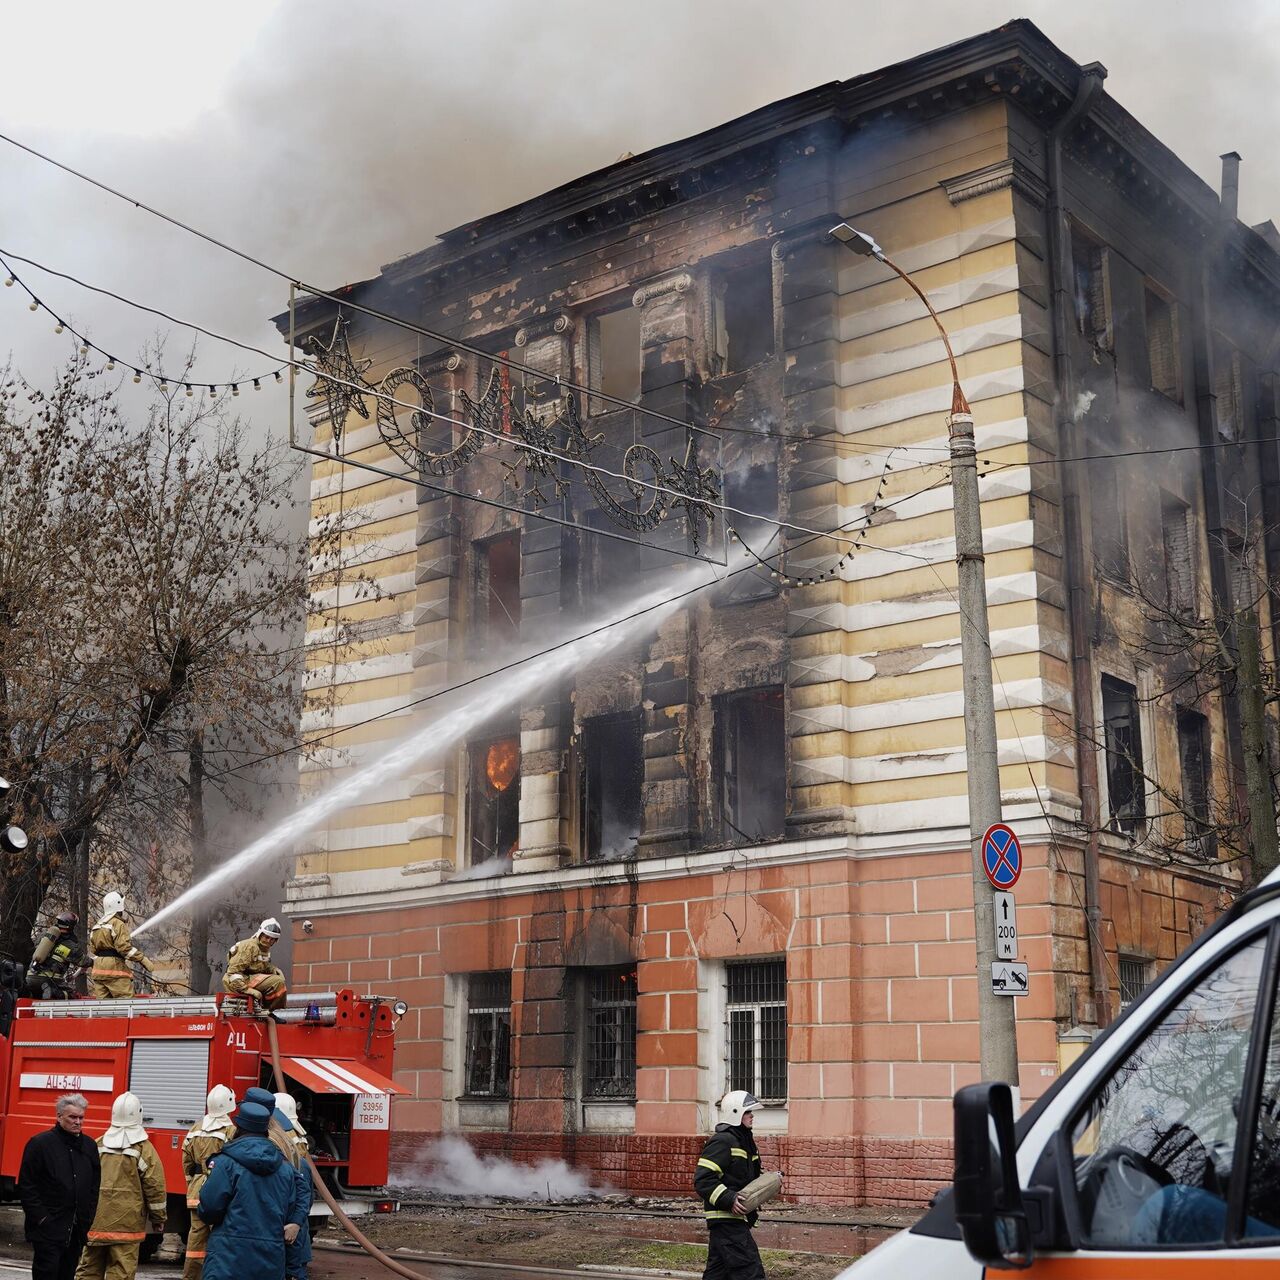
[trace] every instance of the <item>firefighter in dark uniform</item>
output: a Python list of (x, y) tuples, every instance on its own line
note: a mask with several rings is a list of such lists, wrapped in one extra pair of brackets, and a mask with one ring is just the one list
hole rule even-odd
[(86, 955), (85, 947), (76, 935), (78, 917), (74, 912), (65, 911), (58, 914), (54, 922), (39, 939), (26, 974), (26, 989), (29, 996), (38, 999), (65, 999), (71, 996), (71, 983), (75, 970), (82, 966)]
[(762, 1173), (760, 1159), (752, 1132), (753, 1112), (763, 1106), (749, 1091), (732, 1090), (723, 1097), (719, 1105), (720, 1122), (698, 1158), (693, 1187), (703, 1201), (708, 1229), (708, 1257), (703, 1280), (764, 1280), (765, 1274), (759, 1252), (751, 1233), (759, 1214), (744, 1211), (737, 1194)]

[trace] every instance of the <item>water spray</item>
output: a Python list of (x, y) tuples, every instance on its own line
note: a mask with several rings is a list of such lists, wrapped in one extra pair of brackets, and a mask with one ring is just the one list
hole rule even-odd
[(485, 675), (443, 703), (442, 713), (377, 759), (354, 772), (289, 816), (132, 930), (134, 938), (218, 890), (275, 851), (289, 845), (370, 790), (398, 776), (425, 757), (451, 749), (492, 716), (527, 696), (542, 685), (578, 669), (640, 633), (655, 627), (697, 591), (723, 579), (721, 574), (708, 579), (701, 565), (668, 586), (626, 606), (594, 630), (553, 649), (530, 654)]

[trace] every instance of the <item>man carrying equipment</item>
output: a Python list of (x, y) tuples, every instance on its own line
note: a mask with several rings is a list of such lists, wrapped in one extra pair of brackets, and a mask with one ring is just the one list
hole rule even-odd
[(230, 950), (222, 984), (227, 992), (239, 995), (252, 994), (266, 1010), (273, 1010), (283, 1005), (287, 996), (286, 980), (281, 970), (271, 963), (270, 951), (282, 934), (281, 926), (274, 917), (263, 920), (255, 936), (238, 942)]
[(103, 897), (103, 917), (94, 925), (90, 935), (90, 944), (94, 957), (90, 978), (90, 995), (96, 998), (129, 998), (134, 994), (133, 971), (128, 967), (130, 963), (140, 964), (150, 973), (155, 969), (148, 957), (132, 944), (123, 894), (112, 890)]
[(101, 1172), (97, 1209), (76, 1274), (76, 1280), (132, 1280), (136, 1273), (141, 1242), (149, 1231), (163, 1233), (166, 1214), (166, 1184), (164, 1170), (142, 1123), (142, 1106), (136, 1094), (124, 1092), (113, 1103), (111, 1125), (98, 1143)]
[(74, 971), (79, 969), (85, 959), (85, 948), (76, 935), (78, 916), (73, 911), (63, 911), (57, 915), (52, 925), (44, 932), (36, 946), (25, 979), (27, 994), (36, 999), (67, 999), (71, 994), (71, 982)]
[[(235, 1107), (235, 1096), (227, 1086), (217, 1085), (207, 1095), (207, 1113), (188, 1132), (182, 1143), (182, 1165), (187, 1187), (187, 1202), (189, 1209), (195, 1210), (199, 1202), (200, 1191), (208, 1177), (210, 1163), (232, 1136), (235, 1127), (231, 1115)], [(191, 1212), (182, 1280), (201, 1280), (210, 1228), (196, 1213)]]
[(732, 1090), (723, 1097), (719, 1105), (720, 1122), (701, 1152), (694, 1175), (694, 1187), (703, 1202), (709, 1232), (708, 1257), (703, 1280), (764, 1280), (765, 1274), (759, 1252), (751, 1233), (759, 1214), (744, 1203), (739, 1193), (761, 1174), (760, 1159), (752, 1133), (753, 1113), (763, 1106), (749, 1091)]

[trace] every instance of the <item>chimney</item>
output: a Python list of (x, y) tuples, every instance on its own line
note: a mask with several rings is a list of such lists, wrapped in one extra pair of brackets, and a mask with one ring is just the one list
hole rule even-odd
[(1238, 209), (1239, 169), (1241, 158), (1238, 152), (1232, 151), (1220, 156), (1222, 162), (1220, 204), (1224, 216), (1234, 221), (1237, 217)]

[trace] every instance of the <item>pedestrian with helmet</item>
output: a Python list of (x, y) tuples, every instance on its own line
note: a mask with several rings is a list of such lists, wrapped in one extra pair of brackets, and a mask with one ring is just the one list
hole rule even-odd
[(751, 1234), (759, 1214), (754, 1206), (743, 1198), (742, 1192), (762, 1174), (760, 1158), (753, 1135), (754, 1112), (763, 1106), (750, 1092), (738, 1089), (726, 1093), (719, 1103), (719, 1122), (697, 1161), (693, 1186), (703, 1202), (708, 1231), (708, 1257), (703, 1280), (764, 1280), (764, 1269), (757, 1246)]
[(281, 925), (274, 917), (263, 920), (254, 936), (237, 942), (228, 953), (228, 960), (223, 979), (224, 990), (237, 995), (252, 994), (266, 1010), (273, 1010), (282, 1006), (287, 998), (287, 987), (284, 973), (271, 962), (271, 950), (282, 935)]
[(265, 1107), (246, 1099), (235, 1114), (234, 1136), (213, 1159), (212, 1169), (201, 1190), (196, 1212), (211, 1228), (202, 1280), (268, 1280), (286, 1274), (286, 1244), (296, 1239), (299, 1229), (294, 1219), (297, 1208), (296, 1173), (267, 1135), (270, 1114)]
[(86, 958), (85, 947), (76, 934), (79, 918), (75, 912), (67, 910), (59, 913), (52, 924), (41, 936), (35, 947), (25, 980), (27, 994), (36, 999), (65, 999), (70, 997), (72, 980)]
[(155, 971), (152, 962), (132, 941), (124, 896), (115, 890), (104, 895), (102, 917), (93, 927), (90, 934), (90, 946), (94, 956), (93, 966), (90, 973), (90, 995), (96, 998), (128, 998), (134, 994), (134, 979), (130, 964), (139, 964), (149, 973)]
[(232, 1137), (234, 1126), (231, 1116), (236, 1100), (231, 1090), (223, 1085), (217, 1085), (207, 1094), (206, 1115), (187, 1132), (182, 1145), (182, 1161), (187, 1190), (187, 1205), (191, 1212), (182, 1280), (201, 1280), (210, 1228), (194, 1211), (198, 1205), (200, 1193), (208, 1176), (212, 1160)]
[(136, 1094), (125, 1092), (113, 1101), (111, 1124), (97, 1144), (101, 1171), (97, 1209), (74, 1280), (133, 1280), (137, 1270), (141, 1242), (149, 1232), (163, 1234), (167, 1208), (165, 1175), (158, 1155), (143, 1126), (142, 1105)]

